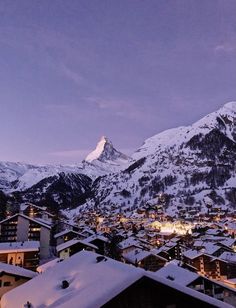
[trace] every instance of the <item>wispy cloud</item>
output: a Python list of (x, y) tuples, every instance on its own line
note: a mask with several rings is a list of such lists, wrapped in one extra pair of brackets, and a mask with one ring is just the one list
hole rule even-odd
[(131, 100), (125, 99), (111, 98), (93, 97), (90, 97), (86, 98), (87, 102), (92, 104), (102, 111), (106, 111), (111, 113), (113, 115), (125, 118), (133, 119), (140, 120), (138, 119), (143, 119), (143, 114), (145, 110), (145, 108), (144, 107), (139, 105)]
[(84, 85), (86, 82), (85, 78), (79, 73), (75, 70), (73, 70), (66, 65), (65, 63), (61, 63), (60, 68), (62, 74), (67, 78), (72, 81), (78, 86)]
[(220, 44), (214, 47), (214, 51), (218, 53), (231, 53), (236, 51), (236, 43), (222, 43), (224, 44)]
[(47, 154), (50, 156), (61, 158), (81, 159), (84, 159), (91, 150), (87, 149), (75, 149), (73, 150), (66, 150), (51, 152)]
[[(78, 161), (78, 159), (81, 160), (85, 159), (86, 157), (93, 149), (76, 149), (72, 150), (65, 150), (52, 152), (48, 153), (49, 156), (58, 158), (69, 159), (74, 159)], [(123, 153), (127, 155), (131, 155), (135, 150), (134, 148), (123, 148), (119, 149), (116, 149)]]
[[(82, 42), (75, 42), (72, 37), (68, 37), (60, 33), (53, 31), (43, 31), (39, 28), (35, 29), (21, 28), (18, 29), (10, 27), (5, 27), (0, 29), (0, 42), (17, 50), (22, 50), (32, 58), (43, 66), (46, 66), (62, 75), (66, 78), (72, 81), (79, 86), (87, 82), (79, 70), (80, 64), (85, 62), (87, 58), (85, 50), (82, 49), (83, 44), (79, 44)], [(71, 67), (70, 63), (73, 63), (73, 70)]]

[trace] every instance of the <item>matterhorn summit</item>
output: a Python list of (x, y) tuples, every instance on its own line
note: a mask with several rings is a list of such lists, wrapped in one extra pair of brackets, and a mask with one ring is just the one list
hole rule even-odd
[(93, 151), (86, 157), (85, 161), (91, 163), (95, 161), (99, 161), (105, 163), (112, 162), (119, 165), (123, 163), (126, 163), (129, 159), (129, 157), (115, 149), (110, 141), (104, 136), (102, 136), (102, 137), (98, 143), (94, 151)]
[(132, 163), (132, 162), (131, 158), (115, 149), (112, 143), (107, 137), (103, 136), (102, 136), (95, 149), (90, 153), (88, 155), (85, 159), (85, 163), (96, 166), (98, 168), (109, 173), (118, 171), (128, 166), (126, 165)]

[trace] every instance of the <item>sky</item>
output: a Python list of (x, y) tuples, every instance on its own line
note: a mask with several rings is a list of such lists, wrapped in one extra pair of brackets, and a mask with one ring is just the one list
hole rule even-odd
[(80, 162), (96, 145), (101, 136), (105, 135), (112, 141), (115, 147), (129, 155), (141, 145), (145, 139), (166, 129), (190, 124), (207, 114), (218, 109), (225, 103), (236, 99), (236, 0), (72, 0), (68, 1), (62, 0), (0, 0), (0, 161), (19, 161), (40, 164), (50, 164), (57, 163), (68, 164)]

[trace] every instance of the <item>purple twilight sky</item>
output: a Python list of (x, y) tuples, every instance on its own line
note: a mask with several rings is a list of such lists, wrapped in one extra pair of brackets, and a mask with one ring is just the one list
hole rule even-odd
[(40, 163), (73, 163), (81, 161), (95, 146), (101, 136), (106, 135), (113, 143), (116, 148), (128, 154), (141, 145), (144, 139), (168, 128), (190, 124), (204, 115), (217, 109), (226, 102), (236, 99), (236, 0), (66, 0), (0, 0), (0, 7), (0, 151), (0, 160)]

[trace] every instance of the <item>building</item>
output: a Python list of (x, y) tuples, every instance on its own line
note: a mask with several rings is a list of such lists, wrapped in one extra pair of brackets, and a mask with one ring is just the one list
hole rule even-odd
[(94, 245), (84, 241), (84, 240), (73, 239), (57, 246), (56, 248), (57, 254), (60, 259), (65, 259), (83, 250), (93, 251), (97, 251), (98, 249), (98, 247)]
[(47, 223), (47, 221), (40, 220), (33, 218), (27, 216), (23, 214), (16, 214), (0, 222), (0, 242), (15, 242), (36, 241), (40, 241), (40, 258), (48, 258), (50, 255), (50, 247), (51, 229), (51, 225)]
[(30, 270), (35, 271), (39, 264), (39, 242), (37, 241), (29, 241), (27, 242), (20, 242), (0, 243), (0, 262), (18, 266), (23, 267)]
[(54, 235), (54, 237), (56, 241), (56, 246), (60, 245), (61, 244), (66, 242), (75, 238), (80, 239), (84, 239), (85, 237), (85, 236), (75, 231), (68, 229)]
[(155, 274), (159, 277), (161, 277), (172, 281), (183, 286), (188, 287), (197, 291), (208, 295), (222, 301), (230, 304), (236, 307), (236, 289), (234, 290), (231, 285), (227, 286), (223, 284), (207, 278), (185, 269), (179, 266), (175, 262), (171, 262), (159, 270)]
[(29, 203), (21, 205), (20, 209), (21, 213), (32, 218), (39, 219), (41, 219), (48, 222), (48, 223), (52, 223), (52, 221), (54, 217), (54, 215), (48, 212), (46, 207), (40, 207), (31, 203)]
[(183, 253), (183, 262), (195, 268), (198, 273), (212, 279), (221, 280), (227, 279), (228, 270), (227, 265), (227, 261), (224, 260), (214, 256), (206, 254), (200, 251), (194, 250), (187, 250), (187, 251)]
[(129, 263), (142, 268), (146, 270), (152, 271), (154, 272), (161, 268), (166, 264), (167, 260), (164, 258), (160, 256), (156, 255), (150, 251), (146, 251), (138, 249), (137, 249), (125, 254), (123, 254), (123, 259), (125, 263)]
[(0, 262), (0, 298), (7, 292), (17, 287), (33, 278), (38, 275), (34, 272), (17, 266), (6, 264)]
[(109, 240), (109, 239), (102, 235), (96, 234), (94, 234), (84, 239), (83, 242), (89, 244), (96, 246), (97, 248), (96, 252), (103, 255), (105, 254), (108, 246)]

